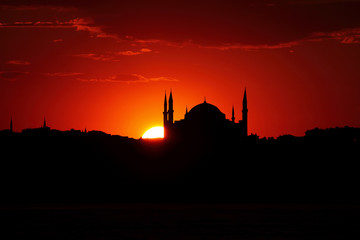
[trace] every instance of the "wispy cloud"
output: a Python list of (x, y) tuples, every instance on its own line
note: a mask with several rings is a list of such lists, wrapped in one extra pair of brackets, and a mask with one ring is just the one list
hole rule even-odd
[(81, 54), (75, 54), (72, 56), (79, 57), (93, 60), (100, 61), (118, 61), (114, 55), (108, 54), (103, 54), (87, 53), (83, 53)]
[(50, 73), (45, 73), (42, 75), (53, 77), (64, 77), (79, 76), (84, 75), (84, 73), (74, 72), (50, 72), (52, 73), (48, 72)]
[(109, 52), (101, 54), (93, 53), (87, 53), (75, 54), (72, 56), (79, 57), (89, 59), (97, 61), (114, 61), (112, 62), (120, 61), (119, 55), (120, 56), (134, 56), (148, 53), (153, 52), (151, 49), (147, 48), (140, 48), (142, 49), (136, 51), (130, 50), (114, 52)]
[(152, 52), (152, 50), (148, 48), (143, 48), (138, 51), (130, 51), (132, 50), (124, 51), (120, 51), (117, 53), (118, 55), (131, 56), (138, 55), (146, 53), (148, 53)]
[(162, 81), (175, 82), (179, 81), (179, 80), (175, 78), (162, 76), (158, 77), (148, 77), (138, 74), (116, 74), (118, 75), (114, 75), (104, 78), (77, 78), (77, 80), (83, 82), (104, 83), (125, 83), (129, 84), (134, 83), (142, 83), (157, 82)]
[(73, 20), (67, 21), (59, 21), (55, 20), (57, 21), (18, 21), (10, 23), (6, 23), (4, 22), (0, 23), (0, 28), (72, 28), (74, 27)]
[(64, 12), (75, 11), (78, 9), (74, 7), (55, 6), (49, 5), (8, 5), (4, 4), (6, 5), (0, 5), (0, 9), (12, 10), (21, 11), (29, 11), (46, 10), (50, 10), (60, 12)]
[(164, 39), (137, 39), (132, 36), (125, 36), (125, 39), (130, 42), (130, 45), (133, 46), (150, 46), (155, 45), (159, 46), (172, 47), (178, 47), (182, 48), (188, 46), (192, 46), (194, 45), (193, 41), (189, 40), (188, 41), (180, 42), (171, 41)]
[[(111, 38), (122, 43), (126, 42), (132, 47), (139, 47), (141, 50), (126, 50), (117, 52), (117, 55), (128, 56), (135, 56), (150, 52), (155, 49), (154, 46), (181, 48), (186, 47), (196, 47), (206, 49), (212, 49), (224, 51), (231, 50), (249, 50), (274, 49), (290, 48), (297, 45), (312, 41), (321, 41), (329, 39), (337, 40), (343, 44), (356, 44), (360, 43), (360, 27), (356, 28), (333, 31), (334, 32), (316, 32), (300, 39), (286, 38), (288, 39), (294, 39), (290, 41), (281, 41), (281, 37), (277, 43), (269, 44), (244, 44), (243, 42), (235, 40), (229, 43), (219, 41), (213, 44), (205, 44), (198, 41), (189, 39), (184, 41), (174, 41), (169, 38), (164, 37), (163, 39), (151, 38), (151, 36), (147, 39), (142, 39), (135, 36), (128, 35), (121, 39), (117, 34), (112, 34), (104, 30), (104, 26), (99, 25), (89, 18), (78, 17), (65, 21), (56, 20), (50, 21), (28, 21), (0, 22), (0, 28), (71, 28), (77, 31), (83, 31), (88, 32), (91, 37), (100, 38)], [(51, 10), (62, 11), (69, 11), (71, 8), (43, 6), (14, 6), (0, 5), (0, 7), (5, 8), (21, 10), (34, 10), (44, 8), (54, 8)], [(79, 57), (86, 57), (93, 60), (110, 61), (117, 61), (115, 56), (108, 54), (96, 54), (91, 53), (87, 54), (78, 54)], [(59, 42), (64, 41), (61, 39), (56, 39), (52, 42)], [(119, 32), (121, 36), (125, 35), (127, 33)], [(270, 6), (274, 6), (270, 2)]]
[(84, 19), (85, 18), (77, 18), (70, 21), (70, 22), (74, 28), (75, 27), (77, 31), (85, 31), (89, 32), (92, 36), (94, 36), (98, 38), (112, 38), (118, 40), (120, 40), (117, 35), (111, 34), (106, 33), (100, 26), (96, 26), (92, 21)]
[(291, 41), (282, 42), (275, 44), (254, 44), (232, 43), (227, 43), (217, 44), (211, 45), (198, 43), (193, 41), (178, 42), (174, 42), (165, 40), (157, 39), (135, 39), (129, 35), (125, 38), (133, 43), (130, 44), (133, 46), (141, 46), (146, 47), (155, 45), (180, 48), (187, 47), (194, 47), (206, 49), (211, 49), (224, 51), (231, 50), (244, 50), (249, 51), (253, 50), (270, 49), (277, 49), (290, 48), (295, 46), (304, 44), (308, 42), (319, 42), (327, 40), (336, 40), (343, 44), (360, 44), (360, 27), (358, 28), (354, 28), (346, 29), (330, 32), (315, 32), (308, 36), (304, 38)]
[(63, 42), (65, 40), (61, 39), (54, 39), (53, 41), (54, 43)]
[(356, 44), (360, 43), (360, 27), (358, 28), (346, 29), (329, 33), (319, 34), (323, 36), (323, 37), (327, 37), (338, 40), (342, 43), (345, 44)]
[(273, 49), (290, 48), (292, 47), (300, 44), (300, 41), (291, 41), (293, 42), (288, 42), (276, 44), (275, 45), (261, 44), (257, 45), (245, 44), (235, 43), (237, 44), (208, 45), (204, 45), (196, 44), (197, 47), (201, 48), (210, 49), (214, 49), (223, 51), (228, 50), (235, 50), (237, 49), (250, 51), (252, 50), (269, 49)]
[(319, 42), (327, 40), (336, 40), (344, 44), (356, 44), (360, 43), (360, 28), (354, 28), (350, 29), (346, 29), (332, 32), (316, 32), (307, 37), (297, 40), (285, 42), (280, 43), (271, 45), (269, 44), (261, 44), (257, 45), (245, 44), (233, 44), (207, 45), (193, 44), (200, 48), (204, 48), (222, 50), (228, 50), (239, 49), (252, 51), (250, 50), (272, 49), (276, 49), (291, 48), (295, 46), (304, 44), (308, 42)]
[(6, 64), (19, 65), (28, 65), (32, 64), (28, 61), (24, 60), (10, 60), (6, 62)]
[(174, 78), (161, 76), (159, 77), (146, 77), (142, 75), (138, 74), (133, 74), (131, 75), (137, 78), (137, 82), (156, 82), (161, 81), (176, 82), (180, 80)]
[(96, 25), (90, 20), (82, 18), (74, 18), (76, 19), (71, 19), (67, 21), (61, 21), (57, 20), (53, 21), (19, 21), (8, 23), (0, 22), (0, 28), (73, 28), (77, 31), (88, 31), (91, 36), (99, 38), (112, 38), (117, 40), (121, 40), (117, 36), (113, 34), (109, 34), (103, 31), (101, 27)]
[(29, 72), (19, 71), (2, 71), (4, 72), (0, 72), (0, 78), (1, 80), (10, 81), (16, 81), (19, 77), (29, 74)]

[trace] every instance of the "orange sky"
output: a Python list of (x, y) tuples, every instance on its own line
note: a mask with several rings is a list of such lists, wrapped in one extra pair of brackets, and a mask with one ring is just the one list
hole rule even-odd
[(99, 130), (109, 133), (138, 138), (149, 128), (162, 124), (163, 99), (165, 91), (173, 90), (175, 119), (182, 119), (187, 105), (189, 109), (203, 101), (205, 95), (208, 102), (215, 105), (230, 118), (233, 103), (237, 120), (241, 119), (241, 107), (244, 88), (247, 89), (249, 116), (249, 133), (256, 133), (260, 136), (278, 136), (282, 134), (303, 135), (306, 130), (316, 127), (322, 128), (348, 125), (360, 127), (360, 20), (360, 1), (254, 1), (180, 1), (175, 2), (161, 1), (101, 1), (101, 4), (83, 1), (1, 1), (0, 11), (0, 129), (8, 128), (12, 116), (15, 131), (40, 126), (45, 116), (49, 126), (58, 130), (76, 129)]

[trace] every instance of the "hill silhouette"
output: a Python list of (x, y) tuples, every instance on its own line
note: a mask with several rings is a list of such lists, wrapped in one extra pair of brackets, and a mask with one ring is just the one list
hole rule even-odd
[(260, 138), (253, 134), (244, 139), (201, 138), (158, 140), (139, 140), (108, 134), (98, 131), (83, 132), (78, 130), (61, 131), (48, 128), (26, 129), (20, 133), (4, 130), (0, 132), (1, 150), (1, 168), (0, 181), (2, 192), (1, 202), (61, 202), (206, 202), (275, 203), (360, 203), (357, 191), (360, 179), (357, 169), (358, 161), (357, 157), (360, 147), (360, 128), (345, 127), (341, 128), (308, 130), (303, 137), (286, 135), (276, 138)]

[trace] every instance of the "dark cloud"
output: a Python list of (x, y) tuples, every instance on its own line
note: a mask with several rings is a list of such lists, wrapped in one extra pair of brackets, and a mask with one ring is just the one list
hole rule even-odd
[(302, 39), (292, 41), (288, 42), (284, 42), (272, 45), (266, 44), (261, 44), (257, 45), (251, 44), (245, 45), (247, 44), (237, 44), (203, 45), (197, 45), (197, 47), (202, 48), (222, 50), (240, 49), (245, 50), (273, 49), (288, 48), (295, 46), (304, 44), (307, 42), (318, 42), (326, 40), (336, 40), (344, 44), (355, 44), (360, 43), (360, 28), (356, 28), (352, 29), (346, 29), (338, 31), (332, 32), (318, 32), (314, 33), (309, 36)]
[(195, 43), (206, 45), (228, 44), (261, 45), (276, 45), (281, 43), (294, 41), (305, 38), (316, 32), (331, 32), (360, 26), (360, 19), (358, 15), (360, 8), (359, 2), (336, 2), (316, 4), (297, 4), (275, 3), (271, 5), (259, 3), (255, 4), (245, 1), (196, 1), (187, 3), (179, 1), (175, 3), (171, 1), (167, 2), (158, 1), (139, 4), (118, 4), (110, 8), (88, 9), (93, 17), (94, 21), (101, 26), (106, 26), (107, 32), (122, 37), (126, 35), (131, 36), (135, 39), (148, 40), (165, 40), (171, 42), (181, 43), (191, 41)]
[(11, 10), (24, 11), (31, 11), (46, 10), (50, 10), (60, 12), (76, 11), (76, 8), (72, 7), (64, 7), (60, 5), (55, 4), (53, 5), (42, 5), (41, 1), (38, 1), (38, 3), (30, 1), (25, 2), (19, 1), (12, 1), (7, 4), (3, 4), (7, 1), (3, 1), (5, 2), (0, 6), (1, 9)]
[(64, 40), (60, 38), (61, 39), (54, 39), (53, 42), (56, 43), (63, 42)]
[(141, 48), (140, 50), (136, 51), (128, 50), (124, 51), (120, 51), (116, 53), (119, 55), (128, 56), (131, 56), (143, 54), (152, 52), (152, 50), (148, 48)]
[(115, 62), (120, 61), (119, 55), (120, 56), (135, 56), (149, 53), (153, 52), (151, 49), (147, 48), (142, 48), (138, 50), (126, 50), (114, 52), (109, 52), (100, 54), (96, 53), (88, 53), (74, 54), (73, 56), (82, 58), (89, 59), (97, 61), (110, 61)]
[(11, 81), (15, 81), (20, 77), (24, 75), (30, 74), (28, 73), (30, 72), (16, 71), (2, 71), (4, 72), (0, 72), (0, 79), (2, 80)]
[[(101, 27), (95, 25), (92, 21), (82, 18), (75, 18), (65, 21), (54, 20), (52, 21), (17, 21), (10, 23), (0, 22), (0, 28), (72, 28), (78, 31), (87, 31), (92, 36), (100, 38), (109, 38), (118, 39), (116, 35), (105, 33)], [(62, 39), (58, 39), (53, 41), (56, 42), (62, 41)]]
[(7, 64), (18, 65), (28, 65), (32, 64), (28, 61), (24, 60), (10, 60), (6, 62)]
[(127, 84), (136, 83), (147, 83), (152, 82), (167, 81), (176, 82), (180, 80), (174, 78), (162, 76), (158, 77), (148, 77), (138, 74), (116, 74), (118, 75), (114, 75), (103, 78), (77, 78), (77, 80), (83, 82), (104, 83), (129, 83)]
[(50, 72), (52, 73), (48, 72), (50, 73), (45, 73), (42, 75), (53, 77), (66, 77), (79, 76), (84, 75), (84, 73), (74, 72)]
[(88, 59), (98, 61), (118, 61), (114, 55), (115, 54), (108, 54), (110, 53), (105, 54), (89, 53), (83, 53), (79, 54), (75, 54), (72, 56)]
[[(130, 38), (136, 41), (159, 41), (159, 43), (171, 43), (175, 45), (190, 42), (197, 44), (211, 46), (228, 45), (233, 46), (234, 44), (248, 46), (275, 46), (304, 39), (318, 32), (323, 33), (328, 33), (360, 27), (360, 19), (357, 15), (360, 11), (360, 1), (327, 1), (323, 0), (311, 1), (247, 1), (167, 1), (163, 0), (153, 1), (59, 1), (5, 1), (5, 4), (15, 6), (49, 6), (67, 9), (76, 9), (93, 20), (93, 26), (87, 22), (73, 25), (78, 30), (87, 31), (98, 37), (116, 37), (120, 39)], [(353, 42), (351, 36), (344, 42)]]

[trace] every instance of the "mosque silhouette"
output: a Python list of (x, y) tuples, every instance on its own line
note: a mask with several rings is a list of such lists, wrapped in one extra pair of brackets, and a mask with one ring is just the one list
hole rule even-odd
[(248, 134), (248, 114), (246, 88), (245, 88), (243, 99), (242, 119), (237, 122), (235, 120), (234, 105), (232, 108), (232, 115), (231, 120), (225, 118), (225, 114), (220, 111), (219, 108), (214, 105), (207, 102), (205, 98), (203, 103), (197, 105), (189, 111), (187, 109), (183, 119), (174, 122), (174, 112), (172, 91), (170, 91), (169, 101), (167, 103), (167, 97), (165, 92), (163, 117), (164, 133), (164, 139), (185, 138), (196, 138), (207, 139), (211, 138), (224, 139), (224, 138), (231, 139), (245, 139)]
[(299, 137), (284, 135), (277, 138), (258, 138), (255, 134), (248, 135), (248, 118), (247, 93), (245, 88), (242, 105), (242, 119), (236, 122), (234, 106), (230, 120), (214, 105), (204, 101), (186, 112), (183, 119), (174, 121), (173, 93), (165, 97), (163, 116), (166, 141), (144, 141), (94, 130), (84, 131), (71, 129), (64, 131), (49, 128), (45, 117), (41, 127), (24, 129), (20, 132), (13, 131), (13, 121), (11, 117), (9, 129), (0, 130), (0, 140), (3, 172), (0, 176), (0, 186), (3, 195), (0, 203), (6, 201), (10, 203), (35, 201), (42, 202), (123, 202), (127, 203), (147, 201), (151, 202), (258, 203), (332, 203), (340, 201), (360, 204), (360, 196), (357, 190), (360, 182), (357, 157), (360, 148), (360, 128), (346, 127), (342, 128), (322, 129), (316, 128), (305, 132), (305, 136)]

